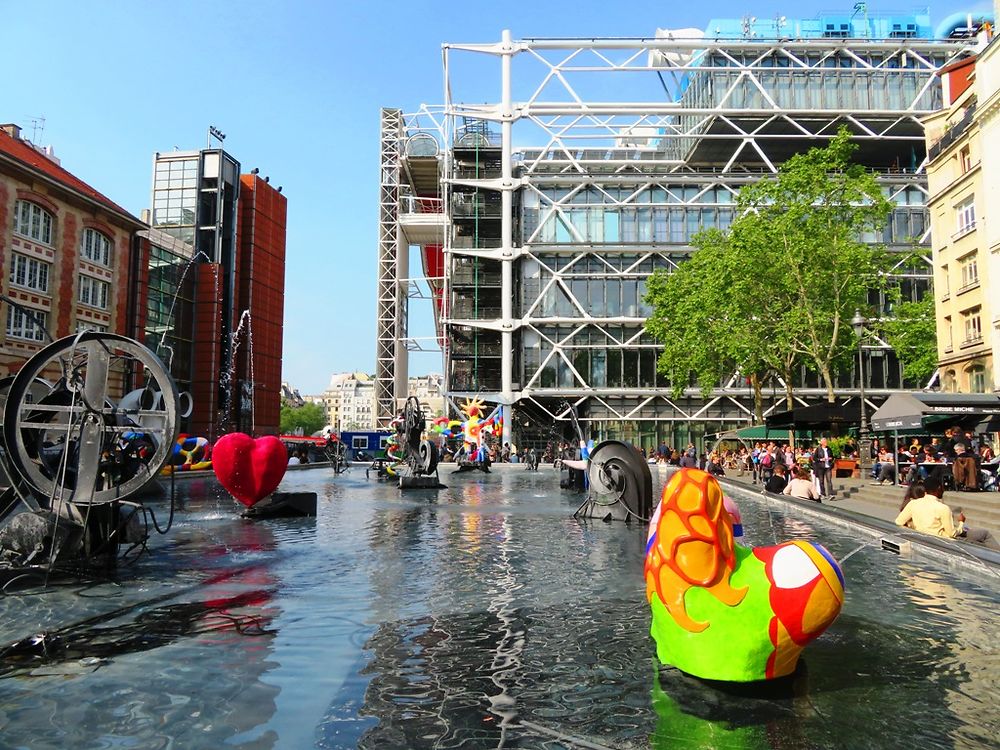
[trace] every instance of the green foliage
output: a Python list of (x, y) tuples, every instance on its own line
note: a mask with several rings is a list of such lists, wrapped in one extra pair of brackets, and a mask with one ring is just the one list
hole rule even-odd
[(937, 345), (935, 312), (933, 296), (928, 294), (919, 302), (900, 303), (894, 307), (894, 318), (883, 321), (883, 327), (887, 341), (894, 349), (903, 365), (904, 374), (906, 378), (923, 382), (929, 380), (937, 367)]
[(645, 326), (665, 348), (657, 366), (670, 379), (676, 394), (686, 385), (691, 373), (706, 393), (727, 373), (736, 368), (746, 375), (777, 373), (789, 383), (796, 366), (803, 361), (822, 375), (831, 401), (833, 397), (832, 371), (851, 356), (855, 343), (848, 321), (856, 308), (865, 309), (868, 290), (882, 284), (891, 261), (884, 249), (861, 240), (883, 227), (892, 208), (872, 175), (849, 160), (855, 148), (846, 129), (842, 129), (826, 148), (815, 148), (786, 160), (776, 177), (742, 188), (738, 199), (739, 214), (728, 232), (707, 231), (692, 239), (697, 252), (672, 275), (656, 274), (650, 279), (646, 299), (654, 311)]
[(326, 413), (322, 406), (317, 404), (307, 403), (300, 407), (295, 408), (283, 403), (280, 412), (280, 434), (294, 434), (297, 428), (302, 427), (302, 434), (308, 436), (322, 429), (326, 423)]

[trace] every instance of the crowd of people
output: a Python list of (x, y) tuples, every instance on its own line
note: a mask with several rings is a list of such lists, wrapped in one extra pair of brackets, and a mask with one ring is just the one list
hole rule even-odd
[(905, 485), (926, 481), (933, 478), (958, 491), (992, 490), (997, 488), (997, 468), (999, 464), (992, 448), (987, 442), (980, 443), (972, 432), (962, 430), (957, 426), (946, 430), (943, 438), (932, 437), (922, 444), (918, 438), (909, 443), (901, 442), (894, 451), (889, 446), (875, 447), (873, 477), (882, 484), (898, 483)]

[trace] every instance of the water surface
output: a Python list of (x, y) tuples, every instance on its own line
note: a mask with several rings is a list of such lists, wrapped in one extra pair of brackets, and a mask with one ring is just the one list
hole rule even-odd
[[(803, 670), (787, 689), (773, 695), (734, 693), (656, 665), (642, 577), (645, 529), (571, 518), (582, 497), (558, 489), (557, 475), (512, 467), (489, 474), (442, 475), (448, 490), (399, 492), (394, 486), (368, 481), (357, 468), (339, 478), (326, 469), (291, 472), (282, 487), (319, 492), (319, 518), (250, 523), (238, 517), (239, 507), (208, 480), (178, 482), (182, 503), (170, 534), (153, 539), (152, 554), (122, 568), (114, 582), (93, 581), (0, 597), (0, 644), (46, 632), (44, 652), (0, 660), (0, 748), (601, 748), (956, 748), (995, 747), (998, 734), (1000, 611), (996, 575), (968, 576), (865, 546), (845, 563), (847, 598), (843, 614), (824, 636), (805, 650)], [(842, 558), (866, 541), (838, 526), (802, 516), (738, 491), (748, 543), (765, 544), (794, 537), (818, 540)]]

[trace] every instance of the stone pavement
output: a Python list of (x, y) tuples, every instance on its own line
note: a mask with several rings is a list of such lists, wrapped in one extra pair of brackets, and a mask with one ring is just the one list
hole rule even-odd
[[(893, 523), (897, 516), (906, 488), (901, 486), (881, 486), (872, 479), (838, 478), (834, 480), (836, 499), (822, 503), (831, 508), (839, 508)], [(967, 518), (967, 524), (971, 527), (988, 529), (996, 539), (1000, 539), (1000, 492), (959, 492), (950, 490), (945, 492), (943, 500), (956, 514), (962, 508)], [(753, 489), (760, 490), (760, 485), (753, 485), (751, 475), (727, 472), (726, 479)]]

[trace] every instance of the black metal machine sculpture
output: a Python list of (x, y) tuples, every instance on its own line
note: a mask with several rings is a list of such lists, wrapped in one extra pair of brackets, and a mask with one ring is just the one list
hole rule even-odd
[(599, 443), (592, 451), (586, 466), (586, 473), (589, 486), (587, 498), (573, 516), (579, 517), (596, 518), (609, 521), (613, 520), (649, 522), (653, 507), (652, 477), (646, 462), (632, 445), (618, 441), (610, 440)]
[(52, 342), (30, 358), (14, 377), (0, 381), (0, 397), (3, 401), (0, 458), (7, 484), (0, 494), (0, 585), (6, 586), (15, 578), (31, 578), (40, 571), (47, 576), (63, 565), (110, 564), (116, 559), (120, 544), (144, 544), (149, 520), (161, 532), (154, 515), (137, 498), (167, 462), (177, 438), (181, 399), (168, 371), (154, 353), (138, 342), (116, 334), (84, 332)]
[(416, 397), (411, 396), (406, 400), (401, 420), (397, 421), (397, 442), (403, 449), (403, 457), (406, 468), (398, 472), (400, 489), (421, 488), (442, 488), (438, 474), (439, 453), (436, 444), (422, 437), (427, 426), (421, 405)]

